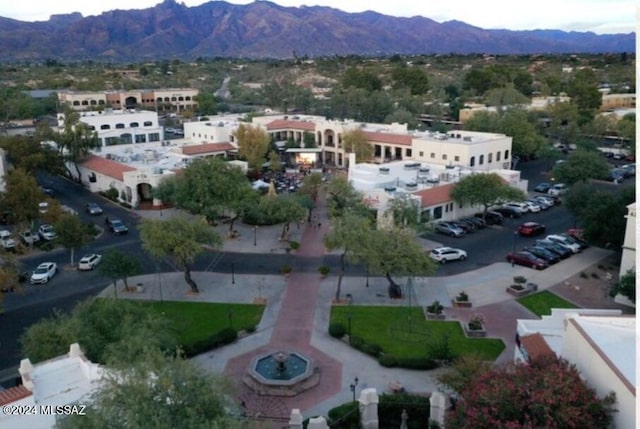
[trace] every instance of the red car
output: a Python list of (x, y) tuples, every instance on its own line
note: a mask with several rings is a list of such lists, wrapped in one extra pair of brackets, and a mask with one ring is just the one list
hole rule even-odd
[(544, 234), (546, 230), (546, 226), (542, 224), (535, 222), (526, 222), (520, 225), (518, 229), (518, 233), (522, 236), (527, 236), (529, 237), (537, 235)]
[(507, 254), (507, 261), (513, 264), (521, 265), (540, 270), (544, 269), (548, 267), (547, 261), (543, 260), (528, 252), (524, 251), (519, 251), (514, 253), (511, 252)]

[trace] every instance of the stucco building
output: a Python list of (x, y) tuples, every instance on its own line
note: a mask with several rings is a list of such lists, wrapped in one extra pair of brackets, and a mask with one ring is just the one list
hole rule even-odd
[(59, 103), (68, 105), (75, 110), (94, 110), (109, 107), (116, 109), (128, 109), (143, 108), (158, 111), (181, 111), (194, 108), (198, 105), (196, 100), (199, 93), (198, 89), (186, 88), (166, 88), (164, 89), (133, 90), (89, 91), (61, 91), (57, 92)]
[(541, 320), (518, 319), (517, 324), (516, 347), (514, 360), (524, 362), (538, 354), (553, 353), (566, 359), (576, 366), (586, 384), (597, 391), (598, 397), (603, 397), (613, 391), (616, 395), (614, 425), (615, 429), (632, 429), (636, 427), (636, 364), (637, 360), (636, 339), (636, 316), (625, 316), (618, 310), (560, 309), (553, 309), (551, 316), (543, 316)]

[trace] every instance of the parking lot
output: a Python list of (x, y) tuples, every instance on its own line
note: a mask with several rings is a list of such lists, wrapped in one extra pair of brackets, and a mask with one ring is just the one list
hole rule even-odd
[[(491, 225), (484, 228), (457, 238), (434, 232), (426, 234), (424, 238), (443, 245), (461, 249), (467, 252), (467, 260), (450, 262), (440, 265), (435, 276), (446, 276), (461, 273), (498, 262), (505, 262), (507, 254), (515, 249), (519, 250), (527, 246), (533, 245), (536, 239), (544, 238), (548, 234), (564, 233), (570, 228), (574, 227), (574, 221), (572, 216), (565, 206), (561, 204), (537, 213), (526, 213), (520, 218), (513, 219), (505, 218), (502, 225)], [(541, 236), (525, 237), (518, 234), (517, 229), (521, 224), (530, 221), (546, 225), (546, 233)]]

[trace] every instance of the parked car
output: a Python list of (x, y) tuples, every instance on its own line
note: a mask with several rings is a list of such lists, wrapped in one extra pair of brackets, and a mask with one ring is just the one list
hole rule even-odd
[(575, 254), (580, 252), (581, 248), (579, 244), (573, 240), (572, 240), (567, 237), (560, 235), (548, 235), (545, 239), (556, 242), (569, 249)]
[(554, 206), (556, 204), (555, 203), (554, 199), (546, 196), (534, 196), (536, 197), (532, 197), (532, 200), (536, 202), (541, 208), (542, 210), (546, 210)]
[(128, 229), (124, 223), (120, 220), (114, 219), (116, 220), (109, 220), (108, 217), (105, 221), (105, 222), (109, 230), (114, 234), (119, 235), (128, 233)]
[(568, 233), (561, 233), (557, 235), (559, 235), (563, 237), (569, 241), (570, 242), (577, 244), (582, 249), (588, 248), (588, 244), (584, 240), (574, 236)]
[(514, 264), (530, 267), (536, 269), (544, 269), (548, 267), (548, 264), (545, 260), (541, 259), (530, 253), (525, 251), (519, 251), (515, 252), (511, 252), (507, 254), (507, 261)]
[(50, 241), (56, 238), (56, 234), (51, 224), (42, 224), (39, 228), (38, 233), (41, 238), (46, 241)]
[(548, 193), (549, 189), (551, 188), (551, 184), (546, 182), (543, 182), (538, 184), (534, 187), (534, 191), (537, 192), (544, 193)]
[(440, 263), (445, 263), (451, 261), (459, 260), (461, 261), (467, 259), (467, 252), (461, 249), (448, 247), (440, 247), (432, 250), (429, 255), (432, 259)]
[(504, 218), (503, 215), (497, 212), (493, 211), (488, 211), (485, 213), (479, 213), (475, 214), (476, 219), (477, 218), (484, 219), (487, 225), (498, 225), (502, 224)]
[(558, 196), (563, 194), (567, 192), (568, 191), (568, 187), (566, 184), (562, 183), (558, 183), (553, 185), (552, 185), (550, 189), (548, 190), (548, 194), (552, 196)]
[(518, 231), (518, 235), (530, 237), (543, 234), (546, 232), (546, 226), (542, 224), (535, 222), (525, 222), (519, 226)]
[(565, 259), (572, 255), (573, 253), (571, 250), (555, 242), (548, 240), (536, 240), (535, 243), (536, 246), (542, 247), (553, 252), (558, 255), (561, 259)]
[(82, 257), (79, 262), (78, 269), (80, 271), (87, 271), (95, 269), (101, 261), (101, 255), (97, 254), (90, 254)]
[(475, 232), (477, 228), (474, 224), (464, 221), (460, 220), (457, 220), (449, 222), (453, 225), (458, 227), (462, 229), (467, 233), (471, 233)]
[(504, 217), (511, 218), (518, 218), (522, 216), (522, 211), (509, 207), (504, 206), (502, 207), (493, 208), (492, 211), (496, 212), (500, 214)]
[(440, 222), (435, 225), (435, 230), (440, 233), (448, 235), (454, 237), (461, 237), (465, 235), (465, 231), (461, 228), (457, 226), (447, 222)]
[(519, 210), (521, 213), (525, 213), (529, 211), (529, 208), (527, 204), (523, 202), (507, 202), (503, 204), (503, 207), (511, 208), (515, 210)]
[(15, 240), (12, 237), (12, 235), (10, 231), (6, 230), (0, 230), (0, 244), (2, 248), (8, 251), (12, 251), (15, 250), (16, 244)]
[(52, 188), (44, 187), (40, 187), (41, 192), (46, 195), (52, 197), (54, 196), (54, 191)]
[(635, 176), (635, 171), (636, 167), (635, 164), (626, 164), (619, 167), (619, 168), (624, 171), (625, 178), (626, 177), (630, 177)]
[(541, 211), (542, 207), (536, 201), (532, 200), (528, 200), (523, 202), (527, 207), (529, 212), (533, 213), (537, 213)]
[(93, 216), (100, 215), (104, 212), (103, 211), (99, 205), (95, 203), (91, 202), (86, 204), (85, 208), (86, 208), (87, 213)]
[(42, 215), (43, 214), (47, 212), (49, 205), (49, 203), (45, 201), (43, 202), (38, 203), (39, 211)]
[(551, 251), (539, 246), (529, 246), (522, 249), (522, 250), (530, 253), (537, 257), (546, 261), (550, 265), (554, 264), (560, 261), (560, 257), (558, 255)]
[(19, 235), (21, 239), (24, 243), (28, 245), (32, 245), (39, 241), (40, 239), (39, 235), (28, 230), (21, 232)]
[(479, 217), (472, 216), (474, 217), (469, 217), (462, 219), (464, 221), (471, 222), (475, 225), (477, 229), (482, 229), (486, 228), (487, 224), (486, 221)]
[(44, 262), (39, 265), (32, 273), (30, 279), (30, 284), (43, 284), (47, 283), (54, 277), (57, 272), (57, 264), (53, 262)]

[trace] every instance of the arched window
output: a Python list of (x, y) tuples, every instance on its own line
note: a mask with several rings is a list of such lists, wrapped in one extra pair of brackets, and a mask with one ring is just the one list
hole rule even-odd
[(158, 102), (162, 102), (162, 100), (163, 102), (162, 97), (157, 97), (156, 101)]
[(491, 153), (489, 153), (488, 156), (488, 161), (486, 162), (491, 163), (492, 163), (492, 158), (493, 154)]
[(169, 102), (170, 100), (170, 98), (169, 97), (165, 97), (164, 100), (165, 102)]
[(470, 159), (470, 167), (474, 167), (475, 165), (475, 158), (473, 155)]
[(125, 128), (125, 124), (121, 123), (119, 123), (115, 125), (115, 128), (118, 129), (123, 129)]
[(479, 165), (483, 165), (484, 163), (484, 155), (480, 155), (479, 158)]
[(90, 100), (90, 104), (93, 106), (97, 105), (97, 104), (96, 100)]
[(177, 101), (176, 97), (174, 95), (172, 98), (171, 96), (171, 101)]
[(504, 158), (506, 161), (509, 157), (509, 150), (505, 150)]
[(191, 97), (190, 96), (186, 96), (185, 99), (187, 101), (191, 101)]
[(180, 96), (179, 98), (178, 96), (178, 101), (184, 101), (184, 97)]
[(501, 157), (501, 153), (502, 152), (498, 151), (496, 153), (496, 161), (500, 161)]
[(89, 104), (87, 100), (83, 100), (82, 103), (83, 106), (87, 106)]
[(132, 128), (139, 127), (139, 123), (137, 122), (132, 122), (131, 124), (130, 122), (130, 127)]
[(143, 126), (152, 126), (152, 121), (145, 121), (143, 124)]
[(78, 101), (73, 101), (73, 105), (75, 106), (79, 106), (80, 104), (80, 102)]
[(106, 130), (110, 129), (110, 125), (108, 124), (104, 124), (100, 126), (101, 131), (102, 130)]

